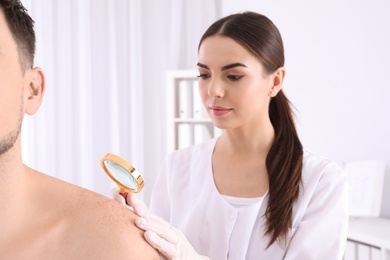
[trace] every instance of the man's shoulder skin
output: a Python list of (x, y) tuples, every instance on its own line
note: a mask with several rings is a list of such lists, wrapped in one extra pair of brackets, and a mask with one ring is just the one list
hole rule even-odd
[(143, 231), (137, 228), (134, 223), (136, 215), (132, 212), (118, 203), (102, 195), (35, 171), (30, 169), (31, 186), (32, 190), (27, 194), (35, 194), (26, 199), (26, 203), (30, 199), (29, 204), (36, 203), (35, 214), (27, 213), (36, 219), (26, 219), (26, 231), (19, 230), (19, 235), (15, 237), (14, 243), (10, 242), (9, 252), (4, 255), (17, 259), (25, 257), (32, 259), (111, 259), (117, 258), (128, 259), (160, 259), (158, 253), (144, 240)]

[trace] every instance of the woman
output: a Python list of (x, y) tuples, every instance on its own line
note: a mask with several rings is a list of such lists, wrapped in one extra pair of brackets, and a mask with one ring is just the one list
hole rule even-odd
[(346, 176), (336, 164), (304, 149), (297, 134), (289, 102), (281, 89), (285, 76), (283, 43), (278, 29), (267, 17), (253, 12), (246, 12), (227, 16), (212, 24), (201, 38), (198, 51), (199, 91), (203, 102), (215, 126), (224, 130), (222, 135), (205, 143), (173, 152), (169, 155), (154, 188), (149, 212), (143, 203), (133, 196), (127, 196), (127, 202), (140, 216), (136, 224), (145, 231), (145, 238), (169, 259), (286, 259), (342, 259), (346, 240), (348, 220)]

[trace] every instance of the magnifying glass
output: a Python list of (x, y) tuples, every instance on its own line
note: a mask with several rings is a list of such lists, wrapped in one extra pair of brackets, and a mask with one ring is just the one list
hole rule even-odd
[(108, 176), (116, 183), (119, 188), (119, 193), (124, 193), (128, 192), (139, 193), (142, 189), (144, 185), (144, 181), (142, 177), (135, 168), (126, 161), (120, 157), (113, 154), (107, 153), (100, 161), (102, 167)]

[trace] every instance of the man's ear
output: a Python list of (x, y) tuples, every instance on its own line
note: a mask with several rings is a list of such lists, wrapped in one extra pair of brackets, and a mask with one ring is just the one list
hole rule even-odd
[(44, 93), (46, 88), (46, 83), (44, 73), (42, 69), (38, 67), (36, 67), (26, 71), (25, 93), (24, 91), (25, 103), (25, 112), (30, 115), (36, 113), (40, 106), (43, 100)]
[(279, 67), (272, 75), (273, 79), (271, 88), (269, 94), (270, 97), (275, 97), (281, 89), (283, 84), (286, 73), (286, 71), (284, 67)]

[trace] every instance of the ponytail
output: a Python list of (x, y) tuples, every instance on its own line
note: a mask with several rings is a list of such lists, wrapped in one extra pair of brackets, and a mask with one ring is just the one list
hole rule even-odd
[(269, 177), (269, 200), (265, 215), (267, 220), (266, 229), (266, 233), (271, 237), (267, 248), (278, 239), (286, 240), (289, 230), (292, 226), (292, 216), (293, 206), (299, 196), (302, 169), (303, 151), (302, 145), (299, 139), (293, 119), (293, 115), (289, 101), (281, 90), (275, 97), (271, 99), (269, 107), (269, 113), (270, 119), (275, 131), (275, 139), (266, 159), (266, 165)]

